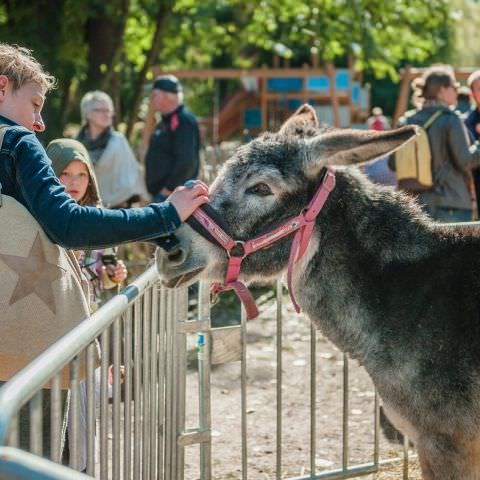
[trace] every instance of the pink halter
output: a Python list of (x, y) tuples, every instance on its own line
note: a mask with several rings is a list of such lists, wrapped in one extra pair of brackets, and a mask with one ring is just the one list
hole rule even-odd
[(234, 290), (245, 308), (248, 320), (256, 318), (259, 312), (252, 295), (247, 286), (238, 280), (243, 259), (250, 254), (268, 247), (287, 235), (296, 231), (290, 252), (287, 275), (288, 286), (291, 299), (297, 313), (301, 311), (295, 299), (292, 284), (292, 275), (294, 266), (304, 254), (309, 244), (312, 235), (315, 222), (329, 195), (335, 186), (335, 174), (332, 168), (327, 167), (322, 182), (307, 207), (302, 210), (300, 214), (289, 220), (281, 226), (256, 238), (246, 241), (235, 240), (230, 236), (206, 213), (201, 209), (197, 209), (192, 215), (210, 235), (227, 251), (228, 263), (225, 279), (223, 284), (217, 282), (212, 284), (211, 291), (213, 297), (224, 291)]

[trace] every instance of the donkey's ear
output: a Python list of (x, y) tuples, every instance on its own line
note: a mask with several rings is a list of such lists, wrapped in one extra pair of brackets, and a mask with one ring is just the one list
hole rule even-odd
[(417, 135), (417, 127), (410, 125), (398, 129), (380, 132), (369, 130), (350, 130), (338, 129), (315, 137), (307, 141), (306, 170), (307, 174), (315, 175), (321, 168), (327, 165), (344, 165), (367, 162), (390, 154), (412, 139)]
[(307, 104), (304, 104), (290, 117), (287, 120), (281, 127), (278, 133), (285, 135), (301, 135), (306, 129), (313, 128), (317, 128), (319, 125), (318, 119), (314, 108)]

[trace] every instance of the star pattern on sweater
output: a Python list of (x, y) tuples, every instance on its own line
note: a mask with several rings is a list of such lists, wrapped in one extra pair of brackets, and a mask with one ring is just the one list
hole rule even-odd
[(52, 283), (64, 275), (65, 270), (55, 264), (47, 262), (40, 235), (38, 232), (27, 257), (12, 255), (0, 254), (0, 259), (13, 271), (18, 275), (17, 283), (9, 301), (9, 307), (31, 294), (36, 294), (45, 305), (56, 315), (56, 309), (55, 300)]

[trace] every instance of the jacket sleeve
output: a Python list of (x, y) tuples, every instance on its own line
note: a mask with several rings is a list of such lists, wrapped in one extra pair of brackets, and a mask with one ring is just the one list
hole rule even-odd
[(181, 222), (174, 206), (167, 201), (160, 204), (152, 204), (142, 208), (113, 210), (79, 206), (66, 192), (51, 168), (51, 162), (34, 134), (29, 133), (23, 135), (16, 144), (14, 157), (17, 183), (25, 200), (27, 208), (41, 225), (49, 237), (55, 242), (66, 248), (101, 248), (131, 241), (146, 241), (174, 232), (179, 226)]
[(467, 129), (470, 134), (470, 138), (474, 140), (477, 136), (477, 134), (475, 130), (475, 124), (476, 112), (475, 110), (470, 112), (470, 113), (467, 117), (464, 122)]
[(177, 186), (182, 184), (189, 179), (189, 173), (192, 169), (192, 164), (196, 162), (197, 150), (197, 133), (193, 124), (186, 120), (181, 122), (175, 131), (173, 145), (175, 159), (172, 165), (165, 183), (169, 189), (172, 190)]
[(449, 118), (447, 136), (448, 145), (450, 152), (452, 163), (461, 171), (469, 172), (472, 168), (476, 168), (480, 166), (480, 145), (477, 143), (469, 147), (470, 142), (468, 133), (466, 127), (458, 116), (452, 114)]

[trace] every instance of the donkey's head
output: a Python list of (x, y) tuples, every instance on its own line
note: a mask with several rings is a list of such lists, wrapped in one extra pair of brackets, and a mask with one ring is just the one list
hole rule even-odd
[[(218, 213), (232, 238), (245, 241), (272, 230), (300, 212), (307, 204), (318, 186), (323, 167), (330, 165), (346, 165), (368, 161), (392, 152), (416, 134), (415, 127), (410, 127), (384, 132), (336, 129), (320, 129), (314, 109), (305, 104), (283, 125), (278, 133), (267, 133), (239, 148), (233, 157), (226, 162), (210, 189), (210, 204)], [(223, 249), (209, 242), (185, 224), (177, 233), (181, 251), (169, 255), (159, 251), (157, 262), (165, 284), (172, 287), (201, 278), (222, 281), (226, 273), (227, 255)], [(242, 265), (241, 279), (245, 281), (276, 277), (287, 266), (291, 235), (268, 248), (257, 252), (246, 258)]]

